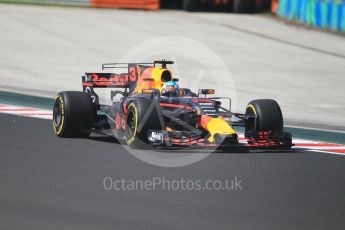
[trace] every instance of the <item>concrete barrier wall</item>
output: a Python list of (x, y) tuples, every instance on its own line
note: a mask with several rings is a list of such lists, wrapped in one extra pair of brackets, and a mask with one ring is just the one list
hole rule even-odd
[(94, 7), (113, 8), (133, 8), (142, 9), (155, 10), (159, 9), (160, 3), (159, 5), (159, 0), (0, 0), (0, 2), (19, 3), (45, 4), (60, 5), (64, 5), (87, 6)]
[[(345, 0), (279, 0), (278, 5), (276, 9), (276, 13), (279, 16), (289, 20), (296, 20), (309, 25), (319, 28), (323, 28), (330, 29), (334, 31), (340, 31), (345, 32)], [(274, 9), (272, 4), (272, 11), (275, 11)]]

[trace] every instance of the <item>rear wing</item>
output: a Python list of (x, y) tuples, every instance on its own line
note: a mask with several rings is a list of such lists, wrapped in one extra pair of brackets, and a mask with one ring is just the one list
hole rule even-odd
[(108, 63), (102, 64), (102, 70), (109, 69), (123, 69), (127, 71), (127, 73), (86, 73), (82, 78), (83, 92), (94, 92), (92, 88), (122, 88), (129, 89), (130, 93), (134, 89), (139, 78), (140, 74), (144, 72), (146, 68), (152, 67), (156, 67), (157, 64), (161, 64), (162, 68), (166, 68), (166, 64), (174, 64), (174, 61), (168, 61), (164, 60), (156, 61), (152, 63)]
[(127, 73), (116, 74), (110, 73), (85, 73), (85, 74), (82, 78), (82, 82), (83, 86), (98, 88), (128, 88), (129, 86), (129, 78)]
[(127, 90), (131, 88), (136, 84), (138, 77), (138, 73), (137, 66), (140, 64), (134, 63), (109, 63), (105, 64), (102, 64), (102, 70), (107, 69), (112, 69), (117, 68), (122, 69), (126, 71), (125, 73), (86, 73), (82, 78), (83, 92), (94, 92), (93, 88), (123, 88)]

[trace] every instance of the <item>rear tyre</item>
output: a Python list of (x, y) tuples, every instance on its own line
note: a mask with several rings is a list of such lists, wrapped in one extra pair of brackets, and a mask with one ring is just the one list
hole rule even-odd
[(63, 91), (58, 94), (56, 98), (54, 103), (53, 114), (53, 127), (55, 134), (59, 137), (89, 137), (90, 133), (91, 133), (92, 123), (95, 117), (95, 109), (89, 94), (83, 92), (71, 91)]
[(183, 0), (183, 9), (186, 11), (196, 11), (199, 7), (200, 0)]
[(261, 99), (257, 100), (254, 100), (249, 103), (246, 109), (246, 115), (254, 117), (246, 122), (245, 133), (247, 137), (250, 133), (265, 132), (270, 131), (274, 133), (277, 132), (283, 132), (283, 118), (281, 110), (277, 102), (273, 100), (269, 99)]
[(135, 148), (147, 149), (149, 147), (148, 138), (148, 132), (151, 128), (151, 130), (163, 130), (164, 128), (162, 123), (161, 125), (161, 121), (164, 122), (163, 120), (161, 111), (159, 105), (157, 105), (157, 102), (151, 99), (150, 100), (146, 99), (137, 99), (130, 103), (127, 108), (126, 117), (126, 123), (125, 132), (126, 142), (130, 147)]

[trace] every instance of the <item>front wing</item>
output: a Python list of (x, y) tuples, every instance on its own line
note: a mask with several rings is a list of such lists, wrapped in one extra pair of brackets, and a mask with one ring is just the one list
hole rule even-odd
[(199, 147), (222, 148), (234, 148), (238, 147), (270, 149), (283, 148), (291, 148), (293, 145), (291, 141), (291, 134), (287, 133), (282, 133), (279, 135), (275, 134), (270, 135), (270, 133), (266, 132), (260, 132), (256, 134), (249, 137), (240, 137), (236, 134), (229, 136), (224, 136), (214, 142), (208, 142), (208, 136), (201, 136), (196, 133), (185, 131), (172, 131), (152, 130), (148, 130), (148, 141), (150, 145), (158, 147)]

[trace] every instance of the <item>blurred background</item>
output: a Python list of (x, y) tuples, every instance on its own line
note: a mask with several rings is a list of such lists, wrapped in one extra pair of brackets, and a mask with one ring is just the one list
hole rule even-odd
[(0, 0), (0, 2), (9, 3), (40, 4), (62, 5), (77, 6), (83, 6), (107, 8), (147, 9), (148, 10), (171, 9), (181, 9), (187, 11), (215, 11), (239, 13), (271, 12), (279, 16), (289, 20), (295, 20), (319, 28), (327, 28), (336, 31), (345, 31), (345, 17), (343, 16), (345, 11), (345, 0)]
[[(0, 25), (0, 81), (0, 90), (50, 97), (63, 90), (81, 90), (80, 76), (85, 72), (100, 71), (100, 63), (118, 61), (131, 49), (151, 39), (163, 37), (183, 37), (199, 42), (217, 55), (225, 64), (231, 74), (220, 74), (214, 81), (217, 94), (224, 96), (235, 95), (233, 109), (238, 112), (243, 112), (247, 103), (255, 98), (273, 98), (281, 104), (286, 124), (345, 130), (344, 74), (345, 44), (344, 40), (345, 24), (345, 0), (174, 0), (43, 0), (0, 0)], [(202, 71), (189, 57), (175, 61), (182, 82), (193, 82)], [(154, 57), (155, 51), (162, 50), (162, 45), (157, 43), (150, 51), (126, 61), (147, 62), (154, 58), (173, 58), (170, 51), (165, 52), (165, 57)], [(184, 48), (188, 45), (182, 42), (175, 46), (163, 45), (172, 51)], [(199, 54), (190, 54), (197, 59)], [(229, 92), (232, 87), (235, 91)]]

